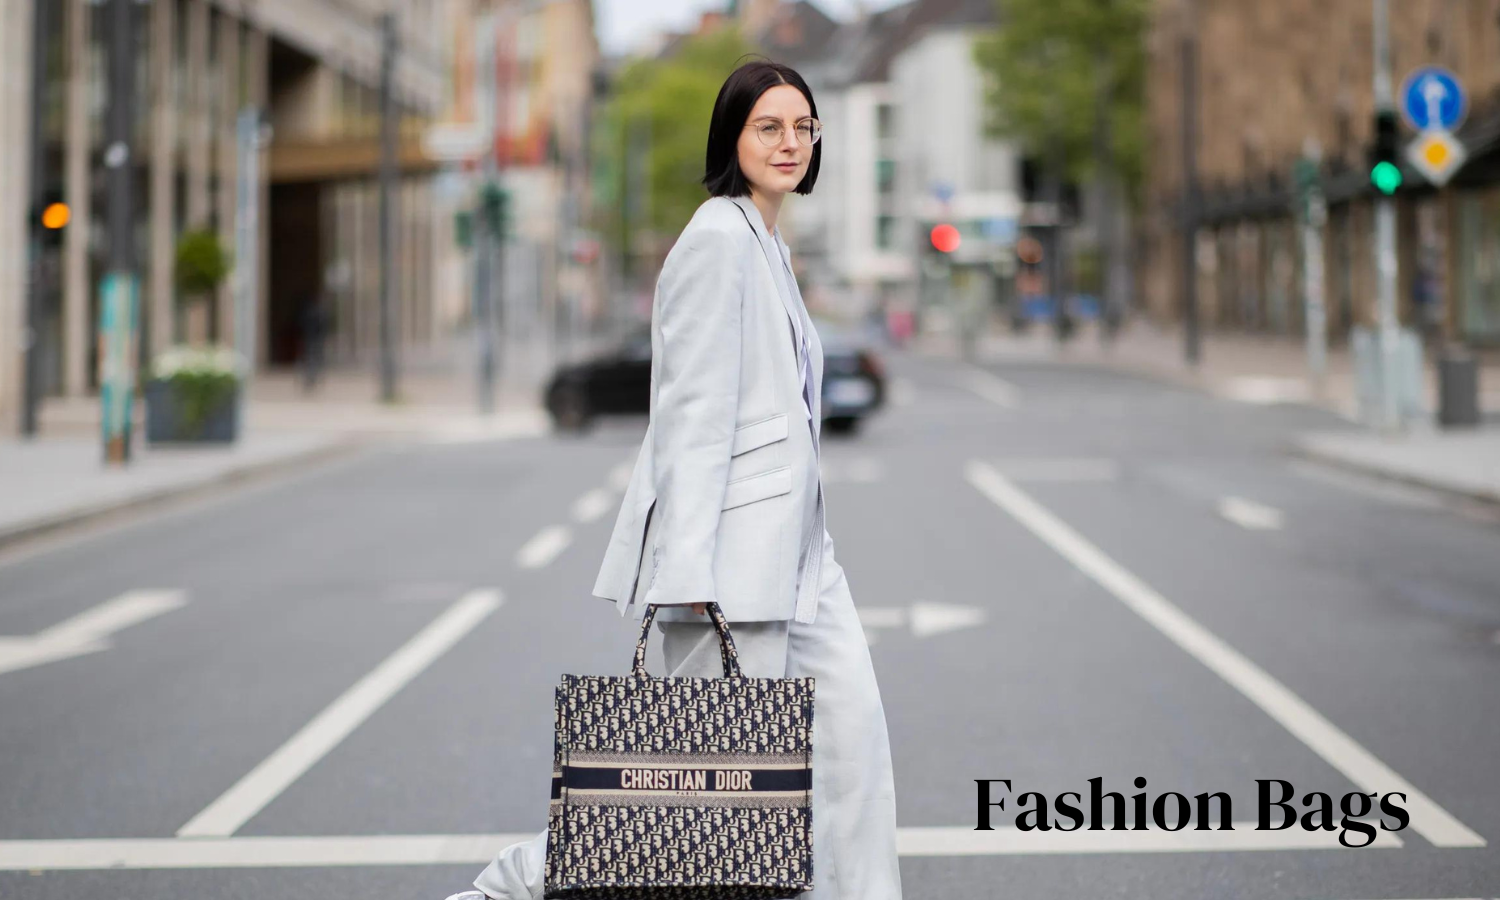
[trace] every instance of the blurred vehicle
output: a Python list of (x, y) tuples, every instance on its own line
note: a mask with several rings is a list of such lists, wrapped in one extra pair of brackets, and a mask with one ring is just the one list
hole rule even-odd
[[(585, 361), (559, 366), (544, 388), (543, 402), (558, 431), (583, 431), (601, 414), (650, 414), (651, 335), (649, 325), (632, 332), (614, 348)], [(815, 319), (815, 325), (824, 350), (824, 373), (822, 389), (822, 413), (824, 425), (830, 432), (847, 434), (856, 430), (860, 420), (883, 406), (886, 392), (883, 365), (872, 348), (856, 333), (837, 324)]]

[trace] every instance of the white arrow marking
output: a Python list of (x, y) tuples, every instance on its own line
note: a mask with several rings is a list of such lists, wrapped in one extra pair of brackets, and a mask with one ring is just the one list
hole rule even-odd
[(1447, 90), (1442, 81), (1430, 75), (1425, 75), (1422, 80), (1422, 84), (1420, 89), (1427, 107), (1427, 129), (1440, 128), (1442, 124), (1441, 107), (1442, 101), (1447, 97)]
[(185, 602), (184, 592), (177, 590), (133, 590), (121, 595), (29, 637), (0, 637), (0, 674), (108, 649), (111, 645), (108, 637), (119, 631), (182, 606)]
[(1251, 530), (1276, 530), (1282, 528), (1284, 516), (1280, 510), (1240, 497), (1230, 496), (1222, 499), (1218, 507), (1219, 514), (1224, 518), (1244, 528)]

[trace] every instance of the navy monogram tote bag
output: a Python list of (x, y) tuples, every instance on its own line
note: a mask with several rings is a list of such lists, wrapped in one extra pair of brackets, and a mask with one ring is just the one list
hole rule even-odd
[(815, 678), (751, 678), (741, 673), (730, 630), (716, 602), (706, 606), (719, 638), (725, 677), (651, 677), (645, 670), (646, 645), (657, 605), (647, 606), (630, 674), (623, 676), (563, 675), (555, 696), (555, 750), (543, 897), (597, 900), (666, 900), (792, 898), (812, 888), (812, 726)]

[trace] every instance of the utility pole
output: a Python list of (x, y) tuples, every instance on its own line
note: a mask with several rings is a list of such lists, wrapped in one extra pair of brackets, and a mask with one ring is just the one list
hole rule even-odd
[(42, 215), (45, 200), (46, 174), (44, 140), (45, 85), (47, 70), (51, 11), (55, 4), (39, 2), (33, 8), (32, 73), (30, 147), (29, 258), (25, 324), (22, 341), (24, 357), (21, 434), (30, 437), (36, 435), (41, 375), (40, 331), (44, 285), (42, 258), (44, 245)]
[(235, 264), (232, 276), (235, 315), (234, 336), (243, 370), (241, 377), (241, 402), (237, 405), (240, 418), (237, 429), (242, 434), (244, 430), (244, 418), (256, 366), (257, 348), (258, 245), (260, 212), (259, 206), (260, 192), (259, 156), (262, 143), (262, 126), (260, 110), (253, 106), (246, 106), (238, 112), (236, 123), (236, 159), (237, 173), (235, 231)]
[[(1378, 340), (1381, 375), (1382, 423), (1385, 428), (1393, 430), (1400, 427), (1397, 386), (1397, 346), (1399, 325), (1396, 312), (1397, 248), (1396, 244), (1394, 199), (1383, 192), (1376, 199), (1375, 255), (1377, 278), (1377, 308)], [(1373, 0), (1374, 70), (1373, 90), (1376, 116), (1395, 116), (1389, 40), (1389, 0)]]
[(1197, 71), (1196, 22), (1189, 14), (1181, 43), (1181, 114), (1183, 183), (1182, 188), (1182, 291), (1185, 350), (1185, 360), (1196, 367), (1201, 357), (1197, 294), (1196, 233), (1200, 214), (1197, 177), (1197, 115)]
[(395, 349), (394, 272), (394, 213), (393, 208), (396, 173), (395, 167), (397, 114), (394, 95), (394, 71), (397, 52), (396, 20), (394, 12), (388, 11), (381, 15), (382, 49), (380, 84), (381, 121), (380, 134), (378, 239), (380, 284), (379, 289), (380, 396), (383, 403), (393, 403), (397, 397), (397, 366)]
[(132, 135), (136, 45), (133, 21), (136, 0), (109, 0), (108, 94), (105, 149), (108, 250), (107, 270), (101, 292), (101, 420), (106, 463), (126, 463), (130, 458), (138, 308), (138, 290), (134, 241), (134, 203)]

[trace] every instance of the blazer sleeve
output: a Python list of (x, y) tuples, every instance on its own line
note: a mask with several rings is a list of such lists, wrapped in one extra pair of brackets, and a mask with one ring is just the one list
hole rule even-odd
[(713, 569), (718, 524), (726, 488), (738, 405), (744, 280), (740, 248), (732, 233), (701, 227), (686, 232), (660, 273), (658, 308), (662, 349), (656, 364), (657, 392), (652, 414), (652, 449), (654, 485), (658, 501), (656, 514), (661, 516), (656, 571), (642, 603), (676, 605), (716, 600)]

